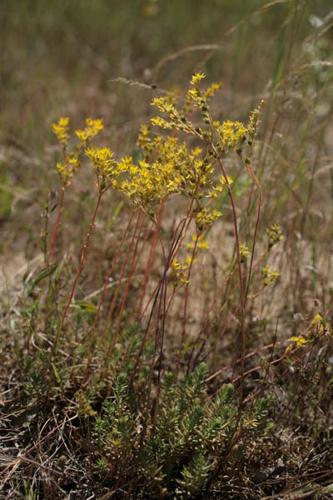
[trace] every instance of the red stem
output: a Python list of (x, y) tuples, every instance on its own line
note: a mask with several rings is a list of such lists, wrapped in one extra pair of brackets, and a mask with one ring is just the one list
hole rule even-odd
[(65, 189), (63, 186), (60, 191), (58, 206), (57, 215), (53, 232), (50, 239), (49, 251), (48, 254), (50, 263), (52, 263), (53, 258), (54, 256), (56, 244), (60, 230), (61, 224), (64, 208), (64, 199)]
[(69, 295), (64, 309), (60, 326), (60, 331), (62, 330), (72, 301), (77, 287), (78, 282), (82, 272), (87, 255), (89, 249), (89, 245), (90, 241), (95, 225), (96, 218), (97, 214), (104, 191), (99, 190), (99, 192), (97, 200), (93, 214), (86, 237), (83, 245), (81, 249), (80, 259), (78, 268), (75, 275), (71, 290)]

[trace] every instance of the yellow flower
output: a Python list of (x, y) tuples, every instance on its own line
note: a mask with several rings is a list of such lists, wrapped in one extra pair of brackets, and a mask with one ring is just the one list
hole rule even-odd
[[(112, 187), (128, 196), (135, 205), (139, 206), (149, 214), (153, 213), (159, 202), (175, 194), (184, 196), (192, 200), (197, 209), (194, 217), (198, 233), (203, 232), (223, 214), (218, 210), (214, 210), (209, 206), (203, 207), (207, 198), (216, 198), (225, 190), (229, 189), (233, 179), (217, 174), (217, 157), (231, 149), (237, 149), (245, 138), (255, 129), (258, 110), (252, 113), (247, 128), (242, 122), (227, 120), (222, 122), (212, 119), (208, 101), (220, 88), (220, 84), (214, 82), (206, 89), (201, 89), (199, 84), (205, 77), (204, 73), (198, 72), (193, 75), (183, 103), (176, 92), (166, 93), (153, 99), (152, 104), (159, 112), (151, 120), (152, 125), (165, 129), (165, 133), (151, 133), (149, 127), (145, 125), (141, 127), (137, 142), (139, 150), (138, 160), (134, 161), (130, 156), (117, 161), (108, 147), (100, 148), (90, 147), (90, 140), (103, 130), (104, 124), (102, 119), (86, 118), (85, 127), (75, 131), (75, 135), (80, 141), (74, 145), (75, 154), (67, 155), (66, 149), (64, 161), (58, 163), (56, 167), (66, 186), (79, 166), (79, 160), (83, 151), (91, 161), (96, 172), (100, 190)], [(69, 141), (69, 118), (63, 117), (52, 127), (59, 141), (65, 146)], [(194, 147), (189, 146), (183, 138), (184, 134), (192, 136), (195, 140)], [(209, 245), (200, 237), (196, 242), (198, 249), (205, 249)], [(274, 274), (266, 272), (265, 281), (270, 284), (273, 280)], [(244, 246), (241, 257), (246, 258), (248, 250)], [(195, 111), (196, 121), (192, 123), (191, 113)]]
[(249, 136), (252, 140), (255, 137), (258, 125), (258, 122), (261, 111), (264, 104), (265, 103), (262, 99), (258, 107), (250, 113), (250, 116), (247, 128)]
[(263, 282), (265, 286), (270, 286), (274, 284), (277, 280), (279, 278), (280, 274), (279, 272), (273, 270), (267, 266), (262, 269), (262, 274)]
[(193, 234), (191, 238), (193, 240), (185, 246), (189, 249), (194, 249), (195, 247), (199, 250), (207, 250), (209, 247), (209, 245), (202, 234)]
[(67, 117), (61, 117), (58, 121), (58, 122), (52, 124), (52, 129), (58, 140), (63, 146), (67, 146), (69, 139), (69, 118)]
[(103, 147), (101, 148), (87, 148), (85, 151), (86, 156), (92, 161), (93, 165), (97, 172), (97, 174), (103, 177), (110, 177), (113, 173), (116, 162), (114, 158), (113, 152), (107, 147)]
[(216, 121), (212, 122), (217, 132), (219, 137), (218, 137), (221, 147), (224, 151), (228, 149), (235, 149), (245, 138), (248, 130), (242, 122), (228, 120), (223, 122)]
[(147, 125), (141, 125), (137, 141), (137, 145), (138, 147), (143, 149), (144, 150), (150, 149), (149, 146), (151, 143), (150, 133), (149, 128)]
[(158, 116), (154, 117), (152, 117), (151, 120), (152, 125), (160, 127), (167, 130), (170, 129), (174, 128), (174, 125), (163, 118)]
[(310, 342), (302, 336), (292, 336), (289, 340), (289, 342), (293, 342), (298, 348), (303, 347)]
[(190, 266), (193, 260), (189, 260), (182, 262), (177, 259), (174, 259), (171, 264), (171, 280), (172, 280), (175, 287), (176, 287), (189, 284), (188, 275), (188, 271)]
[(155, 97), (152, 101), (152, 106), (156, 107), (159, 111), (167, 115), (168, 119), (163, 118), (158, 116), (151, 118), (151, 123), (164, 129), (173, 129), (181, 131), (188, 133), (195, 133), (192, 125), (187, 119), (183, 112), (177, 109), (176, 105), (177, 101), (175, 94), (170, 93), (165, 96), (159, 97)]
[(102, 131), (104, 127), (104, 123), (102, 119), (97, 119), (87, 118), (85, 124), (86, 122), (86, 127), (83, 129), (79, 129), (75, 131), (75, 134), (82, 143), (86, 142), (97, 135), (98, 133)]
[(199, 212), (198, 211), (195, 217), (195, 222), (198, 230), (201, 231), (208, 228), (211, 224), (213, 224), (216, 220), (222, 216), (222, 212), (218, 210), (210, 210), (206, 208), (202, 208)]
[(312, 325), (316, 325), (321, 324), (324, 320), (324, 319), (321, 314), (317, 313), (313, 318), (311, 322)]
[(226, 186), (231, 186), (233, 183), (233, 179), (229, 176), (228, 175), (226, 179), (222, 174), (219, 179), (217, 183), (213, 186), (208, 196), (211, 198), (217, 198), (221, 192), (222, 193), (226, 188)]
[(210, 98), (214, 96), (216, 92), (220, 90), (221, 88), (221, 83), (212, 83), (205, 92), (205, 94), (204, 92), (205, 98)]
[(72, 178), (79, 168), (80, 166), (80, 162), (78, 157), (75, 153), (71, 153), (66, 155), (63, 162), (56, 162), (56, 169), (61, 178), (63, 186), (65, 187), (69, 186)]
[(328, 334), (332, 333), (332, 328), (329, 323), (320, 313), (316, 313), (311, 322), (312, 327), (313, 326), (315, 331), (313, 333), (316, 335), (323, 335), (327, 333)]
[(171, 115), (175, 115), (177, 114), (177, 110), (175, 106), (175, 96), (172, 94), (168, 94), (168, 95), (160, 97), (154, 97), (152, 101), (152, 105), (162, 112)]
[(268, 236), (269, 243), (269, 248), (273, 247), (275, 244), (284, 239), (284, 236), (282, 232), (281, 228), (279, 224), (272, 224), (266, 231), (267, 236)]
[(191, 79), (191, 85), (195, 85), (201, 81), (202, 79), (206, 78), (206, 76), (205, 74), (201, 72), (194, 73)]
[(250, 255), (250, 251), (247, 245), (246, 245), (242, 243), (240, 245), (240, 250), (239, 248), (241, 258), (242, 260), (246, 260), (249, 255)]

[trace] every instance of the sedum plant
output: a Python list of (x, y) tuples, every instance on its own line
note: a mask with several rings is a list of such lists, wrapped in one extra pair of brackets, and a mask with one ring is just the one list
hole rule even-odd
[[(22, 444), (33, 440), (25, 467), (54, 472), (62, 496), (73, 489), (66, 481), (67, 475), (82, 483), (80, 463), (87, 464), (89, 487), (98, 496), (114, 494), (119, 498), (206, 498), (216, 493), (217, 498), (256, 498), (266, 494), (266, 477), (276, 484), (278, 447), (297, 478), (300, 466), (289, 449), (288, 426), (301, 429), (305, 424), (313, 437), (329, 420), (321, 409), (329, 406), (330, 370), (332, 328), (329, 315), (319, 310), (284, 345), (274, 336), (271, 344), (258, 346), (255, 325), (251, 324), (253, 299), (262, 292), (269, 294), (281, 277), (274, 261), (268, 263), (268, 257), (285, 238), (279, 224), (269, 224), (262, 246), (256, 245), (261, 213), (261, 188), (252, 161), (260, 107), (252, 112), (246, 122), (217, 119), (212, 112), (211, 100), (219, 89), (217, 83), (205, 88), (203, 73), (195, 73), (183, 97), (167, 92), (152, 100), (156, 116), (140, 128), (135, 155), (118, 156), (114, 150), (97, 142), (105, 126), (102, 120), (88, 118), (84, 128), (72, 131), (70, 120), (64, 116), (53, 127), (62, 157), (55, 165), (59, 180), (59, 199), (53, 228), (45, 246), (45, 268), (27, 277), (21, 311), (11, 327), (22, 326), (23, 339), (14, 338), (18, 367), (17, 380), (24, 380), (21, 398), (27, 403)], [(88, 164), (94, 179), (95, 204), (76, 259), (70, 251), (62, 256), (60, 233), (65, 230), (67, 196), (80, 170)], [(215, 229), (232, 229), (233, 249), (219, 270), (215, 259), (211, 284), (207, 261), (214, 256), (210, 235)], [(93, 261), (89, 261), (92, 242), (99, 226), (103, 227), (100, 244), (109, 245), (107, 258), (99, 259), (96, 247)], [(98, 223), (102, 206), (123, 217), (111, 227)], [(306, 403), (299, 387), (312, 387), (311, 404)], [(50, 436), (58, 436), (47, 450), (51, 462), (44, 462)], [(48, 499), (47, 484), (43, 479), (40, 488)], [(301, 452), (307, 461), (312, 443)], [(7, 482), (17, 465), (8, 465)], [(93, 292), (85, 278), (92, 274)], [(279, 390), (279, 403), (270, 396)], [(276, 422), (281, 422), (278, 432), (272, 434)], [(77, 493), (83, 499), (85, 482)], [(192, 300), (198, 288), (200, 300)], [(270, 467), (261, 470), (265, 458)]]
[(267, 424), (263, 423), (267, 413), (265, 400), (260, 400), (254, 405), (248, 405), (240, 417), (233, 385), (229, 384), (222, 387), (213, 399), (207, 399), (207, 366), (203, 363), (198, 366), (195, 371), (179, 382), (172, 372), (165, 373), (162, 384), (159, 405), (151, 425), (145, 411), (135, 399), (124, 374), (116, 380), (112, 397), (105, 401), (102, 411), (95, 424), (95, 440), (99, 456), (98, 463), (103, 465), (103, 471), (109, 471), (109, 477), (113, 486), (120, 486), (122, 482), (131, 484), (131, 488), (141, 497), (148, 498), (192, 498), (204, 492), (206, 488), (218, 483), (220, 473), (223, 469), (225, 456), (230, 462), (239, 460), (240, 449), (242, 457), (255, 435), (262, 433)]
[[(143, 343), (150, 337), (155, 337), (156, 357), (163, 357), (166, 323), (176, 298), (183, 294), (183, 330), (181, 335), (182, 345), (186, 341), (189, 304), (189, 288), (195, 263), (200, 252), (209, 247), (205, 240), (205, 234), (222, 215), (221, 206), (221, 196), (229, 199), (232, 216), (235, 246), (234, 259), (231, 265), (231, 275), (236, 274), (238, 281), (238, 305), (234, 311), (240, 322), (239, 337), (241, 356), (245, 353), (245, 314), (254, 264), (254, 254), (260, 211), (260, 186), (251, 164), (251, 152), (257, 129), (260, 106), (251, 113), (247, 123), (229, 120), (220, 121), (214, 117), (209, 103), (220, 87), (218, 83), (204, 88), (202, 82), (206, 76), (202, 73), (195, 73), (183, 98), (171, 93), (166, 93), (153, 99), (152, 106), (159, 113), (152, 117), (150, 125), (141, 126), (137, 144), (138, 150), (135, 158), (128, 155), (117, 160), (115, 153), (107, 146), (97, 147), (91, 143), (102, 130), (104, 125), (100, 119), (86, 119), (86, 128), (77, 130), (71, 136), (69, 118), (62, 118), (52, 126), (63, 151), (64, 160), (56, 165), (61, 181), (58, 215), (53, 233), (50, 239), (49, 264), (53, 260), (62, 218), (64, 195), (84, 159), (92, 165), (96, 177), (97, 199), (87, 234), (81, 248), (78, 266), (64, 306), (54, 343), (57, 348), (63, 333), (85, 264), (102, 199), (108, 191), (116, 192), (127, 199), (131, 215), (129, 225), (134, 217), (133, 235), (128, 250), (128, 255), (119, 271), (119, 283), (113, 292), (107, 319), (102, 328), (100, 322), (110, 276), (118, 266), (117, 257), (111, 263), (110, 270), (105, 277), (104, 290), (97, 305), (95, 320), (89, 336), (92, 344), (96, 344), (99, 328), (103, 329), (103, 340), (111, 333), (113, 339), (106, 349), (108, 358), (119, 337), (129, 299), (135, 273), (140, 267), (144, 268), (137, 308), (139, 322), (144, 325)], [(238, 156), (258, 194), (257, 219), (250, 248), (241, 239), (237, 209), (232, 187), (233, 179), (227, 170), (224, 159), (232, 153)], [(162, 242), (164, 217), (170, 200), (176, 196), (183, 202), (178, 222), (168, 242)], [(162, 248), (162, 262), (159, 266), (159, 279), (153, 285), (152, 278), (159, 243)], [(273, 284), (273, 276), (264, 267), (263, 276), (264, 284)], [(150, 248), (147, 240), (149, 231), (153, 231), (154, 235)], [(142, 257), (148, 253), (146, 264), (142, 263)], [(186, 243), (191, 230), (192, 243)], [(129, 238), (125, 229), (122, 238)], [(148, 235), (141, 239), (143, 229)], [(127, 285), (122, 284), (126, 275)], [(250, 265), (244, 266), (246, 259)]]

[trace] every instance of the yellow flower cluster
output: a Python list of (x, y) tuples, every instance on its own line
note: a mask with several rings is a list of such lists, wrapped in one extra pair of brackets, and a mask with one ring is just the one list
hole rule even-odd
[(75, 134), (79, 140), (83, 143), (85, 143), (94, 137), (104, 129), (104, 123), (102, 119), (97, 119), (87, 118), (86, 121), (86, 127), (83, 129), (79, 129), (75, 131)]
[(241, 261), (244, 262), (249, 256), (251, 252), (250, 251), (247, 245), (246, 245), (242, 243), (241, 242), (239, 250), (241, 258)]
[(205, 207), (196, 213), (195, 217), (195, 221), (197, 229), (200, 232), (205, 230), (210, 226), (218, 219), (222, 216), (222, 212), (216, 209), (210, 210), (209, 209)]
[(110, 148), (106, 147), (98, 148), (94, 148), (90, 147), (85, 150), (85, 154), (91, 161), (96, 173), (99, 189), (103, 190), (108, 188), (112, 186), (117, 189), (118, 176), (122, 173), (119, 166), (120, 164), (114, 159), (114, 155)]
[(126, 159), (127, 174), (125, 179), (120, 186), (120, 190), (124, 192), (137, 204), (150, 209), (158, 201), (167, 197), (171, 194), (180, 192), (184, 181), (182, 173), (185, 163), (189, 156), (185, 145), (179, 143), (178, 139), (173, 137), (163, 138), (158, 136), (154, 139), (146, 138), (146, 151), (145, 159), (139, 160), (136, 165), (130, 157)]
[(249, 121), (247, 127), (248, 134), (251, 140), (255, 137), (258, 126), (259, 117), (262, 110), (264, 104), (264, 100), (261, 100), (258, 107), (251, 112), (250, 114)]
[(287, 350), (291, 350), (293, 347), (300, 348), (312, 343), (319, 337), (332, 334), (332, 328), (329, 322), (319, 313), (316, 313), (310, 322), (310, 326), (305, 334), (300, 336), (293, 336), (288, 340), (290, 344), (287, 348)]
[(219, 149), (225, 152), (230, 149), (234, 149), (238, 147), (245, 139), (248, 131), (247, 127), (242, 123), (238, 121), (232, 121), (228, 120), (223, 122), (215, 121), (213, 122), (214, 128), (217, 134), (218, 142)]
[(209, 194), (210, 199), (211, 198), (216, 198), (225, 190), (226, 186), (231, 186), (233, 183), (233, 179), (229, 176), (226, 178), (222, 175), (212, 188)]
[(189, 280), (188, 278), (190, 266), (191, 266), (193, 262), (193, 257), (189, 256), (182, 261), (178, 260), (179, 259), (174, 259), (171, 264), (171, 280), (174, 286), (176, 287), (189, 284)]
[(56, 162), (56, 169), (62, 180), (63, 187), (67, 187), (70, 183), (72, 178), (80, 167), (80, 163), (79, 159), (77, 155), (72, 153), (70, 153), (65, 155), (64, 162)]
[(56, 123), (52, 124), (52, 129), (58, 140), (63, 146), (67, 146), (70, 137), (69, 132), (69, 118), (67, 117), (61, 117)]
[(291, 342), (298, 348), (303, 347), (310, 342), (302, 336), (293, 336), (288, 340)]
[(186, 245), (187, 248), (191, 250), (195, 249), (195, 248), (199, 250), (206, 250), (209, 248), (209, 244), (208, 243), (202, 234), (194, 234), (190, 237), (192, 241)]
[(168, 119), (160, 116), (156, 116), (151, 119), (152, 124), (166, 130), (178, 130), (184, 132), (188, 134), (192, 134), (196, 135), (196, 131), (191, 123), (186, 117), (184, 111), (176, 108), (176, 97), (170, 93), (165, 96), (152, 99), (152, 106), (156, 107), (160, 112), (166, 115)]
[(284, 239), (284, 235), (283, 234), (281, 228), (279, 224), (272, 224), (266, 231), (266, 233), (268, 237), (268, 244), (269, 248), (273, 247), (276, 244)]
[(202, 80), (206, 78), (206, 76), (205, 74), (201, 72), (198, 72), (194, 74), (191, 79), (190, 84), (194, 86), (196, 85)]
[[(137, 143), (140, 150), (136, 162), (131, 156), (117, 160), (111, 150), (106, 147), (98, 148), (90, 146), (90, 140), (103, 130), (104, 126), (103, 120), (87, 118), (84, 128), (76, 130), (74, 135), (79, 141), (72, 150), (68, 151), (70, 139), (69, 120), (66, 116), (53, 125), (53, 129), (60, 143), (64, 146), (64, 160), (57, 163), (56, 168), (62, 179), (64, 185), (68, 185), (72, 177), (79, 167), (83, 153), (89, 159), (96, 173), (100, 190), (111, 187), (125, 194), (137, 205), (149, 213), (153, 212), (161, 200), (165, 200), (173, 194), (181, 195), (193, 200), (195, 209), (195, 222), (199, 233), (205, 230), (223, 214), (212, 205), (220, 195), (232, 185), (232, 178), (217, 174), (216, 162), (219, 154), (238, 149), (247, 136), (254, 134), (258, 117), (258, 110), (252, 113), (247, 126), (240, 122), (227, 120), (223, 122), (212, 119), (208, 101), (220, 88), (220, 84), (214, 83), (205, 89), (201, 88), (201, 82), (206, 76), (202, 73), (196, 73), (192, 78), (183, 102), (175, 94), (169, 93), (153, 99), (152, 104), (160, 113), (151, 120), (152, 125), (166, 130), (166, 134), (153, 132), (146, 126), (141, 127)], [(191, 135), (195, 144), (189, 143), (185, 138)]]
[(70, 121), (68, 117), (61, 117), (58, 121), (52, 125), (52, 129), (59, 142), (64, 147), (63, 162), (56, 162), (56, 170), (60, 176), (63, 188), (67, 188), (70, 183), (72, 178), (80, 167), (81, 162), (80, 160), (83, 152), (90, 139), (96, 136), (104, 127), (103, 120), (90, 118), (86, 119), (86, 125), (85, 129), (79, 129), (75, 131), (75, 135), (79, 139), (79, 143), (74, 147), (72, 151), (68, 151), (68, 148), (71, 136), (70, 135)]
[(280, 273), (271, 269), (270, 267), (266, 266), (262, 269), (262, 274), (263, 282), (265, 286), (270, 286), (274, 284), (275, 284), (280, 275)]
[(311, 333), (316, 336), (320, 336), (326, 334), (332, 335), (333, 330), (330, 321), (326, 320), (320, 313), (318, 313), (312, 318), (311, 323), (312, 330), (315, 330)]
[(90, 160), (91, 160), (94, 167), (99, 175), (106, 177), (111, 176), (113, 168), (118, 163), (114, 159), (113, 152), (107, 147), (100, 148), (86, 148), (85, 153)]
[(135, 165), (133, 162), (128, 164), (128, 178), (122, 185), (122, 189), (137, 203), (144, 207), (151, 206), (158, 201), (166, 198), (170, 195), (178, 193), (190, 198), (199, 201), (203, 198), (216, 198), (225, 187), (226, 183), (216, 176), (214, 167), (207, 156), (203, 155), (203, 150), (199, 147), (189, 149), (185, 142), (176, 137), (158, 135), (152, 138), (147, 127), (142, 127), (139, 135), (138, 144), (142, 149), (144, 158)]
[(174, 259), (171, 264), (171, 280), (174, 286), (176, 287), (189, 284), (189, 274), (190, 268), (195, 260), (195, 256), (198, 252), (208, 250), (209, 246), (203, 234), (197, 233), (191, 236), (191, 240), (186, 246), (187, 249), (191, 251), (191, 254), (186, 256), (183, 260)]
[(221, 88), (221, 83), (213, 83), (204, 91), (201, 90), (199, 83), (206, 77), (204, 73), (195, 73), (192, 77), (188, 91), (185, 98), (185, 110), (190, 111), (194, 108), (200, 109), (203, 120), (205, 124), (210, 125), (211, 123), (211, 119), (209, 107), (208, 100), (214, 96), (217, 91)]
[[(200, 85), (205, 76), (203, 73), (196, 73), (191, 80), (190, 85), (185, 97), (184, 106), (179, 105), (178, 101), (175, 95), (169, 94), (159, 97), (153, 99), (152, 104), (164, 116), (156, 116), (151, 119), (152, 124), (166, 130), (177, 130), (197, 137), (207, 145), (210, 145), (211, 149), (219, 154), (224, 154), (230, 150), (240, 151), (244, 142), (251, 145), (256, 132), (261, 105), (252, 112), (247, 125), (241, 122), (228, 120), (222, 121), (212, 119), (209, 103), (209, 99), (220, 89), (220, 84), (214, 83), (205, 90), (201, 89)], [(199, 110), (202, 124), (198, 126), (192, 119), (193, 110)]]
[(150, 131), (149, 127), (146, 125), (142, 125), (140, 128), (138, 137), (137, 141), (137, 145), (144, 153), (149, 155), (151, 151), (150, 143), (151, 145)]

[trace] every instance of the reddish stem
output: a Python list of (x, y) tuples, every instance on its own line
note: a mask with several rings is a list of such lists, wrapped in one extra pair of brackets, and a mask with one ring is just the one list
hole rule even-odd
[(57, 213), (54, 229), (51, 236), (48, 254), (49, 260), (51, 264), (54, 256), (55, 250), (55, 249), (58, 237), (60, 230), (61, 224), (64, 208), (64, 199), (65, 189), (63, 186), (60, 191), (59, 198)]
[(161, 224), (161, 220), (164, 207), (164, 202), (162, 202), (159, 209), (156, 227), (153, 238), (146, 266), (145, 265), (145, 270), (140, 300), (138, 311), (138, 316), (141, 317), (142, 315), (142, 309), (146, 291), (148, 284), (149, 278), (151, 274), (151, 271), (154, 260), (155, 255), (158, 241), (160, 234)]
[(77, 269), (71, 289), (70, 293), (67, 300), (63, 313), (60, 325), (60, 331), (62, 331), (71, 303), (74, 297), (78, 282), (82, 272), (85, 262), (89, 248), (90, 241), (95, 225), (97, 213), (99, 208), (102, 196), (105, 191), (99, 190), (97, 201), (95, 207), (89, 227), (84, 243), (81, 249), (81, 251), (78, 269)]

